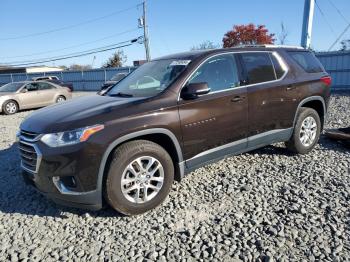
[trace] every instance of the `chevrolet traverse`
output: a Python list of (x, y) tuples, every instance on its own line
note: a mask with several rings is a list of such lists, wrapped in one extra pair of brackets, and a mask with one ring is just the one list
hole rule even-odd
[(24, 179), (57, 203), (78, 207), (97, 210), (106, 203), (119, 212), (129, 215), (141, 214), (158, 206), (167, 197), (174, 179), (180, 180), (184, 175), (201, 166), (226, 157), (256, 149), (277, 142), (285, 142), (287, 148), (296, 153), (305, 154), (311, 151), (318, 141), (326, 117), (330, 94), (331, 79), (313, 53), (303, 48), (275, 46), (245, 46), (236, 48), (196, 51), (166, 56), (144, 64), (102, 95), (87, 96), (39, 110), (32, 114), (21, 124), (19, 134), (19, 147)]

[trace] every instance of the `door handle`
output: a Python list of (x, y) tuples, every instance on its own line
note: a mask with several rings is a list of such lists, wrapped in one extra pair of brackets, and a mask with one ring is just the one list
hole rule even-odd
[(232, 101), (230, 102), (239, 102), (243, 100), (244, 100), (245, 97), (237, 96), (236, 96), (230, 100)]
[(288, 91), (296, 89), (296, 86), (292, 85), (288, 85), (286, 89)]

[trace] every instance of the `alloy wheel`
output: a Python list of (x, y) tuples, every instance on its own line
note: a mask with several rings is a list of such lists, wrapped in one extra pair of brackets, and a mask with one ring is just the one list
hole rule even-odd
[(163, 185), (164, 179), (164, 169), (160, 161), (153, 157), (149, 156), (141, 156), (132, 161), (125, 169), (122, 175), (121, 182), (121, 189), (123, 194), (126, 199), (133, 203), (142, 204), (147, 202), (154, 198), (158, 194), (161, 189)]
[(311, 116), (307, 116), (302, 123), (299, 136), (301, 142), (303, 146), (307, 147), (311, 146), (314, 142), (317, 135), (317, 125), (316, 120)]

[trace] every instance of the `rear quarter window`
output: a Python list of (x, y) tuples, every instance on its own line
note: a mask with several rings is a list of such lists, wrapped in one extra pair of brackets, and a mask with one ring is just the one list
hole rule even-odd
[(287, 70), (287, 69), (282, 66), (280, 61), (278, 60), (277, 56), (276, 56), (273, 54), (270, 56), (273, 63), (276, 75), (276, 78), (279, 79), (283, 77)]
[(316, 73), (323, 72), (324, 70), (323, 66), (315, 56), (313, 53), (305, 51), (289, 51), (288, 53), (291, 57), (300, 67), (304, 69), (305, 72), (312, 73)]

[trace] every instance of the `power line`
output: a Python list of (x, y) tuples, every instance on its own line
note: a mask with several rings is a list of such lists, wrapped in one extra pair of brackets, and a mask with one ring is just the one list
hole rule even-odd
[(1, 59), (22, 58), (45, 54), (52, 53), (65, 50), (71, 49), (87, 45), (98, 42), (108, 39), (118, 36), (128, 33), (132, 32), (137, 31), (139, 30), (138, 26), (137, 28), (135, 28), (128, 30), (115, 34), (104, 37), (93, 41), (86, 42), (79, 44), (66, 47), (58, 49), (50, 50), (42, 52), (33, 53), (24, 55), (13, 56), (7, 57), (0, 57), (0, 59)]
[[(55, 59), (67, 56), (78, 55), (84, 53), (97, 51), (101, 49), (110, 48), (114, 47), (114, 46), (122, 44), (127, 43), (134, 40), (135, 39), (130, 39), (132, 40), (128, 40), (113, 44), (95, 48), (90, 49), (83, 51), (75, 52), (64, 55), (55, 56), (51, 57), (41, 58), (28, 60), (14, 61), (10, 62), (6, 62), (6, 64), (10, 64), (29, 63), (41, 61), (46, 60)], [(136, 41), (140, 38), (135, 38), (136, 40)]]
[(344, 20), (346, 23), (350, 24), (350, 22), (343, 14), (331, 0), (328, 0), (328, 1), (336, 10), (339, 14)]
[(92, 23), (97, 21), (102, 20), (115, 15), (118, 14), (134, 9), (136, 7), (140, 6), (140, 4), (137, 4), (125, 9), (119, 10), (103, 16), (88, 20), (78, 23), (67, 26), (62, 27), (46, 31), (35, 33), (24, 35), (17, 36), (4, 38), (0, 38), (0, 41), (14, 40), (19, 39), (28, 38), (38, 36), (52, 33), (67, 30), (78, 27), (83, 25)]
[[(119, 44), (123, 44), (128, 42), (132, 40), (125, 40), (127, 41), (120, 42), (116, 44), (105, 45), (105, 46), (93, 48), (83, 51), (76, 52), (70, 53), (67, 55), (72, 55), (79, 54), (92, 51), (102, 49), (100, 48), (105, 48), (114, 46)], [(45, 60), (49, 58), (36, 58), (38, 59), (22, 60), (18, 61), (6, 62), (8, 64), (33, 62), (38, 61)], [(49, 57), (53, 59), (58, 57), (67, 56), (65, 55), (60, 55), (56, 56)], [(138, 41), (140, 37), (138, 37), (137, 39)]]
[(76, 55), (75, 55), (64, 57), (53, 59), (40, 61), (36, 62), (19, 64), (11, 65), (9, 66), (25, 66), (39, 64), (44, 63), (57, 61), (69, 59), (79, 57), (85, 56), (98, 53), (104, 52), (108, 51), (125, 47), (130, 46), (134, 43), (130, 43), (128, 44), (113, 47), (111, 48), (103, 49), (98, 51), (94, 51), (87, 53)]
[(339, 41), (343, 36), (350, 28), (350, 22), (344, 30), (335, 41), (330, 47), (328, 50), (329, 51), (331, 51), (333, 48)]
[(350, 22), (337, 7), (331, 0), (328, 0), (329, 3), (335, 8), (338, 13), (344, 20), (347, 24), (347, 25), (340, 35), (339, 35), (335, 41), (330, 47), (328, 50), (329, 51), (331, 51), (333, 48), (340, 40), (344, 35), (350, 28)]
[(324, 20), (333, 34), (336, 36), (336, 32), (335, 31), (328, 20), (325, 14), (320, 7), (318, 3), (318, 1), (315, 1), (316, 6), (319, 11), (321, 14)]
[[(60, 57), (49, 58), (41, 60), (41, 61), (17, 63), (15, 64), (8, 64), (11, 66), (25, 66), (38, 64), (63, 60), (94, 54), (108, 51), (125, 47), (130, 46), (142, 40), (142, 36), (137, 38), (122, 42), (119, 43), (109, 47), (107, 46), (89, 50), (83, 52), (70, 54)], [(125, 43), (124, 46), (120, 44)]]
[(63, 56), (78, 55), (82, 53), (93, 51), (105, 48), (114, 47), (115, 45), (122, 44), (129, 42), (129, 40), (127, 41), (120, 42), (116, 44), (113, 44), (101, 47), (91, 49), (83, 51), (75, 52), (64, 55), (54, 56), (52, 57), (40, 58), (28, 60), (22, 60), (18, 61), (6, 62), (6, 64), (13, 64), (24, 63), (28, 63), (40, 61), (51, 59), (61, 58)]

